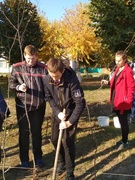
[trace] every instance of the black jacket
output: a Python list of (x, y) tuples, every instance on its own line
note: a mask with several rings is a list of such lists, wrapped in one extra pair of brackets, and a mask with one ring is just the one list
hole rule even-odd
[(58, 85), (55, 84), (55, 83), (49, 75), (49, 73), (45, 78), (45, 92), (46, 100), (49, 101), (50, 105), (52, 108), (54, 116), (57, 118), (58, 114), (64, 110), (62, 109), (66, 109), (66, 113), (68, 117), (67, 119), (69, 120), (71, 124), (77, 122), (81, 114), (85, 107), (85, 103), (84, 94), (79, 82), (75, 74), (69, 69), (65, 69), (65, 70), (61, 78), (60, 84)]
[[(9, 88), (16, 91), (16, 98), (15, 98), (17, 106), (23, 107), (24, 108), (26, 104), (27, 109), (31, 111), (39, 108), (44, 105), (45, 105), (45, 99), (44, 84), (43, 82), (45, 77), (47, 73), (46, 67), (44, 64), (37, 62), (37, 64), (33, 66), (27, 66), (26, 62), (25, 61), (21, 62), (14, 64), (12, 70), (11, 75), (9, 79)], [(27, 89), (26, 93), (19, 91), (16, 90), (17, 85), (20, 85), (25, 82)]]

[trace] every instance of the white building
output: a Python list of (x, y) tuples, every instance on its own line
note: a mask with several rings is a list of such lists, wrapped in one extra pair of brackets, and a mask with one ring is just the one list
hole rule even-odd
[(9, 73), (10, 71), (9, 63), (6, 59), (2, 58), (0, 58), (0, 73)]

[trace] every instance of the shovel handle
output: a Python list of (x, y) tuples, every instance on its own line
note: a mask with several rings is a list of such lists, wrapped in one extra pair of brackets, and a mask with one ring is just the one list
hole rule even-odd
[[(63, 129), (60, 129), (59, 134), (57, 145), (56, 153), (55, 158), (53, 171), (52, 180), (56, 180), (56, 172), (57, 168), (58, 160), (60, 149), (62, 138), (63, 133)], [(63, 111), (64, 115), (66, 113), (66, 109), (64, 107)]]

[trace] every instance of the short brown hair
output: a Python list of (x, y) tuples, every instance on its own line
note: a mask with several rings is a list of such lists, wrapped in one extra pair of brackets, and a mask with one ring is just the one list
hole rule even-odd
[(62, 73), (65, 68), (64, 64), (63, 64), (61, 59), (55, 58), (51, 58), (47, 63), (48, 70), (52, 73), (56, 73), (58, 71)]
[(24, 49), (24, 55), (29, 54), (27, 55), (32, 55), (36, 54), (37, 56), (37, 50), (35, 46), (31, 45), (27, 45)]

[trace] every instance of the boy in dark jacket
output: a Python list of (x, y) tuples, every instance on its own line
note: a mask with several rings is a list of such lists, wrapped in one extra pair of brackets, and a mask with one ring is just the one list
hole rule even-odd
[(45, 105), (46, 107), (45, 98), (44, 84), (43, 82), (45, 77), (47, 73), (46, 66), (43, 64), (38, 62), (37, 51), (37, 50), (33, 45), (29, 45), (25, 47), (24, 51), (24, 55), (25, 61), (24, 61), (14, 64), (12, 70), (9, 82), (10, 89), (14, 90), (16, 94), (15, 100), (16, 102), (16, 110), (19, 129), (19, 140), (20, 154), (21, 166), (24, 167), (29, 167), (29, 134), (31, 133), (32, 140), (32, 144), (35, 163), (37, 166), (42, 167), (44, 166), (44, 163), (42, 159), (42, 152), (41, 148), (42, 144), (42, 139), (41, 130), (44, 117), (45, 113)]
[[(67, 174), (66, 175), (66, 180), (74, 180), (75, 155), (75, 137), (78, 121), (81, 114), (85, 107), (85, 101), (83, 92), (80, 86), (80, 84), (77, 78), (73, 72), (69, 69), (66, 68), (60, 59), (51, 59), (47, 62), (48, 70), (48, 74), (45, 79), (45, 91), (46, 97), (49, 102), (51, 107), (52, 107), (52, 133), (51, 140), (53, 144), (55, 149), (57, 148), (57, 144), (59, 133), (59, 129), (63, 129), (63, 134), (59, 157), (58, 160), (57, 173), (61, 173), (66, 169)], [(62, 111), (65, 110), (65, 112)]]

